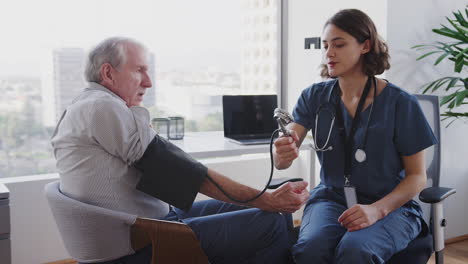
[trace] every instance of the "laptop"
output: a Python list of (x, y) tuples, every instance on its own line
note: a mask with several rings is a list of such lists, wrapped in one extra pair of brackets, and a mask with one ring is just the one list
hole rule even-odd
[(277, 129), (277, 124), (273, 116), (275, 107), (277, 108), (277, 95), (224, 95), (222, 98), (224, 130), (224, 137), (236, 143), (244, 145), (263, 144), (270, 144), (271, 136), (275, 129)]

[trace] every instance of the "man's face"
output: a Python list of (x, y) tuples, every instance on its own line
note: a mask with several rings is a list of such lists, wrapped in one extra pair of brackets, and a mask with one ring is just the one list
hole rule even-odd
[(115, 68), (113, 73), (114, 79), (113, 87), (110, 89), (124, 100), (128, 107), (140, 105), (147, 88), (151, 88), (152, 84), (151, 80), (148, 74), (148, 53), (141, 47), (134, 44), (127, 44), (125, 49), (127, 53), (126, 61), (116, 69)]

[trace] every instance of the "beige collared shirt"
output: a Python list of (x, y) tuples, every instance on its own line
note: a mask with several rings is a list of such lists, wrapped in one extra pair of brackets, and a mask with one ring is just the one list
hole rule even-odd
[(135, 189), (142, 173), (130, 165), (142, 157), (148, 145), (157, 133), (150, 127), (150, 114), (144, 107), (127, 107), (125, 101), (106, 88), (96, 83), (90, 83), (88, 88), (83, 91), (66, 110), (57, 126), (51, 141), (57, 163), (57, 167), (60, 177), (60, 189), (66, 195), (74, 199), (87, 203), (114, 210), (135, 214), (142, 217), (160, 218), (166, 215), (169, 210), (168, 204)]

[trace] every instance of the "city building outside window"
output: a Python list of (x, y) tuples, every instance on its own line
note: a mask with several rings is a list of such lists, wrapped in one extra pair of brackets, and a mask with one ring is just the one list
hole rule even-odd
[(144, 0), (126, 1), (105, 0), (97, 1), (88, 0), (76, 1), (45, 0), (41, 1), (11, 1), (2, 6), (0, 21), (2, 28), (2, 47), (0, 57), (0, 178), (56, 172), (50, 140), (54, 127), (64, 110), (86, 86), (83, 75), (87, 51), (104, 38), (114, 36), (132, 37), (145, 44), (150, 52), (150, 75), (154, 85), (145, 95), (144, 106), (149, 109), (152, 117), (181, 116), (185, 118), (185, 132), (212, 131), (223, 131), (221, 96), (225, 94), (277, 94), (280, 69), (279, 57), (280, 43), (280, 0), (243, 0), (239, 1), (217, 0), (185, 1)]

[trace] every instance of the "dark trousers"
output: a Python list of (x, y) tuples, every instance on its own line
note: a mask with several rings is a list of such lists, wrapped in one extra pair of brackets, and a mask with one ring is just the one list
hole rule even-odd
[[(186, 223), (194, 232), (198, 238), (202, 248), (212, 264), (243, 263), (259, 263), (278, 264), (291, 263), (290, 249), (292, 245), (286, 219), (283, 215), (226, 203), (215, 200), (207, 200), (194, 203), (191, 210), (187, 212), (175, 208), (162, 220), (179, 221)], [(102, 263), (109, 264), (151, 263), (151, 245), (132, 255)]]

